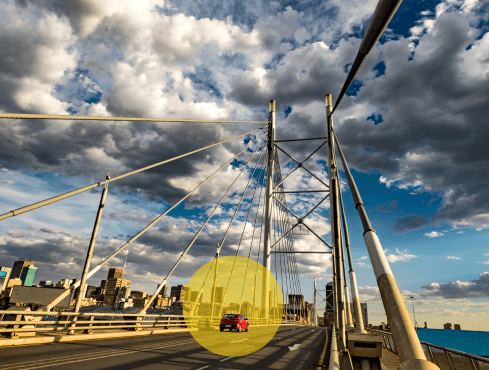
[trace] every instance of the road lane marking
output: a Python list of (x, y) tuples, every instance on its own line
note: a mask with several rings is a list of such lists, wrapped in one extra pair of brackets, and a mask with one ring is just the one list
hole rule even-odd
[(296, 344), (292, 346), (288, 346), (289, 350), (291, 351), (299, 349), (299, 347), (302, 345), (300, 344)]
[(250, 339), (246, 338), (244, 339), (233, 341), (229, 342), (231, 343), (236, 343), (249, 340)]
[[(65, 359), (76, 359), (81, 357), (88, 356), (86, 355), (80, 355), (78, 356), (69, 356), (53, 358), (40, 361), (39, 360), (22, 362), (13, 364), (7, 366), (11, 366), (15, 367), (20, 365), (33, 364), (37, 363), (38, 364), (48, 361), (59, 361)], [(92, 353), (93, 354), (87, 354), (93, 356), (99, 356), (105, 354), (109, 354), (126, 350), (145, 349), (150, 349), (161, 346), (161, 343), (156, 345), (148, 346), (142, 346), (129, 349), (130, 348), (123, 348), (115, 349), (112, 351)], [(169, 342), (169, 344), (185, 344), (195, 342), (191, 340), (192, 341), (178, 342)], [(10, 367), (5, 368), (0, 366), (0, 370), (9, 369)]]
[(232, 358), (234, 358), (234, 356), (231, 356), (220, 360), (220, 362), (223, 362)]
[(210, 367), (210, 364), (209, 366), (205, 366), (197, 369), (195, 370), (202, 370)]
[[(154, 346), (138, 347), (131, 349), (127, 349), (111, 351), (103, 353), (98, 353), (90, 355), (85, 355), (63, 358), (54, 359), (42, 361), (35, 363), (36, 362), (19, 363), (11, 365), (7, 367), (1, 367), (0, 370), (6, 370), (15, 369), (26, 365), (29, 366), (29, 369), (37, 369), (46, 367), (51, 366), (57, 366), (72, 363), (87, 361), (120, 355), (134, 353), (153, 349), (166, 348), (181, 345), (193, 343), (198, 344), (193, 340), (189, 341), (176, 343), (169, 345), (162, 346), (160, 345)], [(74, 361), (66, 361), (71, 359)], [(87, 356), (86, 359), (82, 357)], [(30, 367), (32, 366), (38, 366), (36, 367)]]

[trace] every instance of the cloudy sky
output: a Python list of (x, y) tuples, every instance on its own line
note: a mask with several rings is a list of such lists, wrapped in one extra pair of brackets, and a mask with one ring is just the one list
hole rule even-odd
[[(277, 100), (277, 139), (316, 137), (325, 136), (324, 94), (338, 95), (376, 5), (376, 1), (242, 1), (174, 0), (117, 1), (3, 0), (0, 6), (0, 112), (266, 121), (269, 99)], [(486, 129), (489, 112), (489, 3), (475, 0), (413, 1), (404, 1), (335, 113), (336, 131), (406, 302), (413, 295), (419, 321), (440, 329), (443, 322), (460, 323), (464, 329), (489, 330), (489, 250), (487, 242), (489, 223), (489, 164)], [(103, 179), (109, 169), (112, 177), (261, 127), (257, 124), (142, 123), (137, 122), (0, 120), (0, 214)], [(256, 136), (242, 138), (111, 184), (93, 260), (98, 263), (243, 148)], [(17, 257), (33, 258), (39, 268), (35, 282), (80, 276), (100, 196), (100, 189), (0, 222), (0, 266), (11, 266)], [(128, 249), (126, 276), (134, 288), (151, 292), (178, 257), (252, 154), (248, 150)], [(195, 270), (211, 258), (247, 183), (247, 168), (169, 283), (186, 283)], [(346, 184), (342, 185), (351, 234), (353, 258), (362, 296), (370, 305), (372, 322), (386, 321), (362, 237), (362, 230)], [(312, 302), (312, 276), (323, 286), (331, 275), (329, 258), (306, 255), (297, 257), (303, 294)], [(254, 180), (223, 247), (223, 254), (235, 254), (244, 227), (241, 256), (248, 252), (253, 230), (245, 218), (255, 184)], [(327, 202), (308, 221), (326, 240), (330, 239), (329, 210)], [(284, 185), (286, 189), (317, 189), (321, 184), (298, 170)], [(300, 161), (314, 149), (314, 143), (284, 143), (282, 147)], [(324, 147), (306, 163), (322, 180), (327, 178)], [(294, 211), (303, 216), (320, 196), (286, 198)], [(323, 246), (310, 235), (295, 236), (295, 249), (314, 250)], [(282, 172), (285, 176), (294, 166), (280, 153)], [(122, 268), (126, 253), (108, 265)], [(107, 272), (101, 271), (89, 282), (98, 285)], [(249, 162), (253, 169), (259, 153)], [(256, 150), (261, 138), (251, 148)]]

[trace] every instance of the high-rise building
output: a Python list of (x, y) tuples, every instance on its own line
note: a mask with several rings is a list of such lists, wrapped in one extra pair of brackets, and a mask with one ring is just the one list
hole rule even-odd
[(225, 287), (212, 287), (211, 296), (211, 304), (212, 302), (213, 297), (214, 299), (214, 303), (223, 303), (224, 299), (225, 291)]
[(130, 287), (130, 280), (128, 280), (120, 278), (108, 278), (105, 292), (104, 297), (104, 304), (109, 305), (113, 305), (115, 301), (121, 287)]
[(100, 294), (105, 294), (106, 289), (107, 285), (107, 280), (101, 280), (100, 290)]
[(31, 265), (27, 265), (29, 266), (24, 267), (21, 273), (21, 277), (20, 278), (24, 286), (32, 286), (35, 276), (37, 269), (38, 268)]
[(124, 271), (120, 269), (114, 268), (110, 268), (108, 272), (108, 274), (107, 279), (111, 279), (115, 278), (122, 279)]
[(88, 285), (90, 286), (86, 286), (86, 289), (85, 298), (88, 298), (95, 294), (96, 290), (97, 292), (98, 287)]
[(334, 311), (334, 302), (333, 283), (331, 282), (326, 285), (326, 312), (331, 313), (335, 312)]
[(186, 288), (186, 286), (184, 285), (179, 285), (177, 286), (172, 286), (171, 288), (171, 292), (170, 296), (176, 298), (176, 301), (183, 301)]
[(0, 265), (0, 293), (6, 289), (7, 283), (10, 277), (11, 269), (12, 268), (2, 267)]
[(168, 290), (168, 286), (166, 283), (162, 288), (160, 292), (160, 295), (164, 297), (167, 297)]
[(296, 308), (303, 308), (305, 307), (304, 296), (302, 295), (298, 295), (290, 294), (288, 295), (289, 301), (289, 305), (295, 305), (299, 306)]
[(362, 314), (365, 328), (367, 325), (368, 327), (368, 313), (367, 304), (365, 301), (364, 303), (360, 303)]
[(30, 259), (23, 258), (19, 258), (14, 264), (11, 272), (10, 279), (21, 278), (22, 271), (24, 267), (30, 266), (34, 266), (34, 262)]

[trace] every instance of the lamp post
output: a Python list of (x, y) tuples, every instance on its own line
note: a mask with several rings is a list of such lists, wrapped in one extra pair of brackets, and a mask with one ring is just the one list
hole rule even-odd
[(417, 330), (417, 323), (415, 317), (414, 301), (414, 297), (412, 296), (410, 296), (412, 303), (413, 312), (414, 322), (415, 329)]

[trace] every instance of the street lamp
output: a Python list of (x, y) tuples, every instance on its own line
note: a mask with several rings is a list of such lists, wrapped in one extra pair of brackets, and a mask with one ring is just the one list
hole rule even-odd
[(410, 296), (412, 303), (413, 312), (414, 320), (414, 324), (416, 331), (417, 329), (417, 323), (415, 317), (414, 302), (414, 297), (412, 296)]

